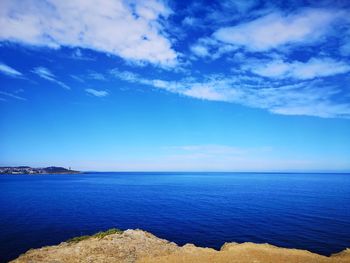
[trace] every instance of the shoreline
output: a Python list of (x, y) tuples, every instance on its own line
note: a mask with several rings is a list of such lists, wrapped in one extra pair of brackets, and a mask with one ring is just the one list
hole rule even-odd
[(34, 175), (32, 176), (37, 175), (61, 175), (78, 174), (86, 174), (86, 172), (74, 172), (68, 173), (64, 172), (66, 173), (0, 173), (0, 176), (5, 175), (13, 176), (14, 174), (14, 176), (19, 175)]
[(37, 168), (35, 168), (28, 166), (3, 166), (5, 167), (0, 167), (0, 174), (11, 175), (26, 175), (47, 174), (78, 174), (82, 172), (75, 170), (73, 170), (69, 167), (68, 169), (63, 167), (53, 166)]

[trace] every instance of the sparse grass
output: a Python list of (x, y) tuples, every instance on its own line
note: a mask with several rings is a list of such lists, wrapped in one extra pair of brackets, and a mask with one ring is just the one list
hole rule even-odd
[(69, 239), (65, 242), (70, 243), (77, 243), (81, 241), (92, 237), (93, 236), (85, 235), (84, 236), (74, 237), (70, 239)]
[(119, 234), (123, 233), (123, 231), (115, 228), (111, 228), (113, 229), (110, 229), (106, 231), (102, 231), (97, 233), (92, 236), (93, 237), (100, 238), (100, 239), (108, 235), (115, 234)]
[(97, 233), (93, 235), (86, 235), (72, 238), (66, 241), (68, 243), (77, 243), (83, 240), (85, 240), (91, 238), (97, 238), (101, 239), (106, 236), (113, 234), (119, 234), (123, 233), (123, 231), (115, 228), (113, 228), (106, 231), (102, 231)]

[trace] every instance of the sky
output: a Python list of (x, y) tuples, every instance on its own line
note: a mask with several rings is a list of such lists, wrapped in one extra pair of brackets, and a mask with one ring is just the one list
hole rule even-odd
[(80, 170), (103, 171), (322, 171), (350, 172), (350, 2), (346, 0), (325, 1), (321, 0), (268, 1), (250, 0), (193, 1), (165, 0), (102, 0), (97, 2), (90, 0), (0, 0), (0, 166), (27, 165), (37, 167), (56, 165)]

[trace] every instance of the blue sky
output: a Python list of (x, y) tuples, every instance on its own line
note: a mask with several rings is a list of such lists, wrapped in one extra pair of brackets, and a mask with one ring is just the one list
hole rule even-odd
[(97, 6), (94, 1), (82, 0), (2, 0), (0, 4), (0, 157), (1, 165), (62, 166), (83, 170), (168, 171), (350, 171), (350, 3), (346, 1), (261, 1), (256, 0), (192, 1), (170, 1), (101, 0)]

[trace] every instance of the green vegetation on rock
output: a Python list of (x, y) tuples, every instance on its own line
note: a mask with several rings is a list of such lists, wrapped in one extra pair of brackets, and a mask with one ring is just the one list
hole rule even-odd
[(123, 231), (115, 228), (113, 228), (106, 231), (102, 231), (97, 233), (93, 235), (86, 235), (72, 238), (66, 241), (68, 243), (76, 243), (81, 241), (84, 240), (91, 238), (97, 238), (101, 239), (106, 236), (113, 234), (119, 234), (123, 233)]

